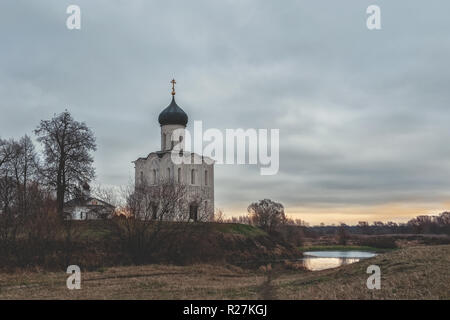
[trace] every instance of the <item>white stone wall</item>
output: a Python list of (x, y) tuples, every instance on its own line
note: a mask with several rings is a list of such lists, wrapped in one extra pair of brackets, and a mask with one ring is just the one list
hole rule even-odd
[(92, 219), (92, 217), (87, 217), (88, 209), (84, 207), (77, 206), (72, 209), (70, 213), (71, 215), (71, 220), (83, 220)]
[(105, 208), (98, 213), (92, 211), (91, 208), (84, 206), (75, 206), (77, 207), (65, 208), (65, 212), (69, 214), (70, 214), (70, 219), (73, 220), (97, 220), (101, 219), (101, 214), (107, 215), (110, 219), (113, 212), (113, 211), (107, 208)]
[(178, 144), (180, 147), (180, 149), (185, 150), (185, 143), (184, 138), (185, 130), (184, 132), (185, 127), (181, 125), (163, 125), (165, 126), (161, 126), (161, 150), (165, 151), (170, 150), (172, 149), (172, 145), (171, 141), (172, 139), (172, 135), (175, 130), (180, 129), (179, 132), (182, 137), (181, 142), (179, 140), (174, 142), (174, 145)]
[[(167, 152), (161, 157), (156, 153), (152, 153), (145, 159), (138, 159), (135, 163), (135, 182), (136, 186), (142, 183), (146, 183), (149, 185), (158, 185), (159, 182), (171, 179), (176, 183), (186, 184), (187, 188), (187, 204), (201, 199), (202, 203), (199, 206), (199, 217), (206, 217), (206, 220), (212, 221), (214, 217), (214, 165), (205, 162), (200, 155), (194, 154), (195, 159), (202, 163), (186, 164), (177, 165), (172, 162), (171, 153)], [(189, 214), (189, 207), (186, 207), (186, 213)], [(192, 169), (194, 172), (194, 178), (192, 181)]]

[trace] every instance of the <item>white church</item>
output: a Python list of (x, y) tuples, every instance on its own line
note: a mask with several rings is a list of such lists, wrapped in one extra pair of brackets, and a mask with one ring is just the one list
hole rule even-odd
[[(212, 159), (198, 154), (189, 152), (185, 150), (185, 129), (188, 122), (188, 116), (177, 104), (175, 100), (175, 80), (172, 80), (172, 102), (159, 115), (158, 120), (161, 128), (160, 132), (161, 136), (161, 150), (149, 153), (145, 158), (140, 158), (133, 162), (135, 165), (135, 187), (137, 188), (142, 184), (147, 184), (151, 186), (157, 186), (168, 181), (178, 184), (183, 184), (186, 189), (186, 207), (182, 209), (182, 214), (186, 221), (212, 221), (214, 217), (214, 163)], [(177, 157), (182, 157), (190, 159), (189, 163), (175, 163), (172, 156), (175, 152)]]

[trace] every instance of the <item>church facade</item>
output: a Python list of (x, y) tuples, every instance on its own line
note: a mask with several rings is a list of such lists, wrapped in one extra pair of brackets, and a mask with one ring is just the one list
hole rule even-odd
[[(151, 152), (147, 156), (134, 161), (135, 167), (135, 189), (145, 186), (156, 188), (173, 184), (183, 188), (183, 199), (180, 203), (179, 213), (166, 216), (163, 220), (175, 220), (174, 216), (183, 221), (212, 221), (214, 217), (214, 162), (210, 158), (191, 152), (185, 151), (185, 131), (189, 116), (177, 104), (175, 100), (175, 80), (172, 80), (172, 102), (159, 115), (158, 119), (160, 126), (161, 146), (159, 151)], [(158, 208), (162, 203), (155, 203), (153, 207), (155, 220), (157, 217)], [(174, 158), (186, 160), (181, 163)]]

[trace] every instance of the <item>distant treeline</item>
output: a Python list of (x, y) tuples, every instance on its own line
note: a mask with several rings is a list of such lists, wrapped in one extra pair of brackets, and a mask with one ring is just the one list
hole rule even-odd
[[(338, 225), (326, 225), (323, 223), (318, 226), (310, 226), (305, 221), (298, 219), (285, 219), (282, 225), (287, 226), (297, 226), (302, 227), (305, 236), (322, 235), (334, 235), (341, 229), (345, 229), (345, 231), (351, 234), (379, 235), (386, 234), (445, 234), (450, 235), (450, 212), (445, 211), (437, 215), (420, 215), (412, 219), (405, 223), (387, 222), (378, 221), (371, 223), (365, 221), (361, 221), (356, 225), (349, 225), (342, 223)], [(247, 216), (241, 216), (223, 219), (223, 222), (232, 223), (239, 223), (253, 225), (255, 224), (251, 217)]]

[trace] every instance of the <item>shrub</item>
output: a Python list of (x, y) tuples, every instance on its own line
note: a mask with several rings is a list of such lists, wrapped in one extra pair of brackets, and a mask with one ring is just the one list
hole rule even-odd
[(366, 237), (368, 238), (363, 238), (359, 240), (359, 245), (372, 247), (376, 248), (389, 249), (397, 248), (397, 245), (395, 239), (391, 237)]

